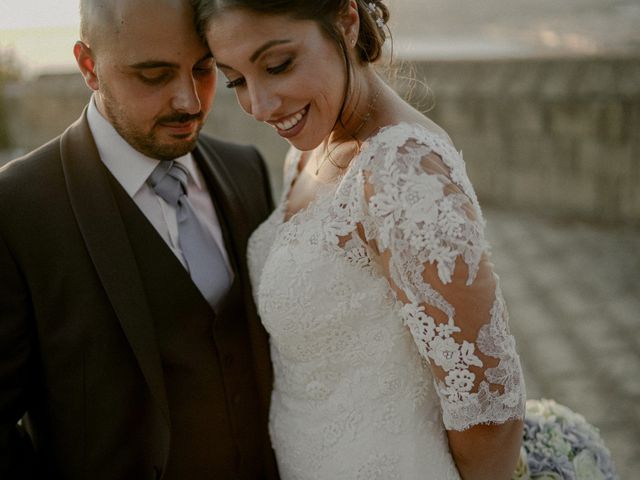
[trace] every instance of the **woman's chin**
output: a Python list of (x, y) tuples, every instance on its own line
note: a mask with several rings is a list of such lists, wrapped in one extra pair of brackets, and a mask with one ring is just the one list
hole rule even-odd
[(289, 139), (286, 139), (289, 144), (296, 149), (300, 151), (311, 151), (318, 147), (322, 143), (322, 139), (318, 140), (317, 139), (311, 140), (313, 139), (297, 138), (293, 138)]

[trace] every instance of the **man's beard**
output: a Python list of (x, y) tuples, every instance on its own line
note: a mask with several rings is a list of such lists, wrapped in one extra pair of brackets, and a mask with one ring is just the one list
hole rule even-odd
[(172, 143), (164, 144), (156, 137), (155, 126), (149, 131), (143, 131), (128, 123), (126, 117), (116, 103), (107, 95), (103, 94), (102, 100), (106, 113), (111, 124), (121, 137), (135, 149), (148, 157), (160, 160), (171, 160), (186, 155), (195, 148), (199, 132), (202, 127), (203, 112), (194, 115), (176, 112), (156, 119), (155, 125), (162, 123), (179, 122), (185, 122), (193, 120), (200, 121), (195, 135), (191, 134), (183, 140), (177, 139)]

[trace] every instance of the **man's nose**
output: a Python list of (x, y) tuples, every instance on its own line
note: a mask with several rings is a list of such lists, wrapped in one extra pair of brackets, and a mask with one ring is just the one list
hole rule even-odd
[(174, 110), (182, 113), (195, 114), (199, 113), (201, 110), (201, 104), (196, 85), (196, 83), (192, 76), (189, 75), (179, 79), (176, 85), (172, 101), (172, 106)]

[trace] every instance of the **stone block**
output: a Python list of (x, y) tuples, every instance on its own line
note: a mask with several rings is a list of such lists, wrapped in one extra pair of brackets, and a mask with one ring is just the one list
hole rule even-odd
[(472, 71), (472, 76), (475, 80), (472, 85), (474, 94), (482, 98), (490, 98), (495, 101), (496, 99), (500, 98), (500, 94), (508, 89), (510, 77), (513, 70), (513, 65), (507, 63), (506, 62), (475, 62)]
[(513, 62), (508, 64), (512, 66), (508, 79), (505, 83), (503, 93), (505, 95), (512, 98), (523, 99), (535, 99), (539, 98), (540, 86), (544, 80), (544, 76), (546, 71), (546, 65), (539, 62), (530, 61), (524, 62)]
[(540, 88), (538, 93), (541, 97), (549, 100), (564, 99), (570, 96), (575, 87), (575, 79), (577, 75), (575, 63), (569, 62), (565, 63), (559, 62), (549, 62), (545, 64), (544, 71), (540, 79)]
[(448, 99), (441, 101), (436, 101), (432, 117), (438, 119), (438, 123), (449, 132), (463, 132), (474, 131), (477, 127), (477, 123), (474, 109), (470, 107), (469, 102), (461, 101), (454, 99)]
[(501, 126), (509, 131), (520, 133), (527, 135), (540, 135), (544, 130), (545, 122), (544, 107), (538, 99), (532, 98), (524, 98), (517, 101), (506, 102), (505, 107), (505, 115), (503, 115), (504, 121)]
[(616, 80), (616, 93), (623, 97), (635, 99), (637, 100), (640, 95), (640, 59), (635, 58), (631, 58), (623, 62), (616, 62), (614, 69), (614, 73)]
[(631, 181), (633, 182), (626, 182), (620, 193), (620, 220), (631, 226), (640, 227), (640, 189), (638, 186), (640, 183)]
[(588, 61), (581, 62), (577, 67), (577, 74), (575, 77), (575, 84), (574, 93), (581, 97), (592, 98), (614, 96), (617, 92), (617, 79), (616, 72), (614, 67), (615, 63), (609, 60), (598, 59), (594, 61)]
[(598, 131), (599, 125), (599, 108), (594, 104), (576, 99), (567, 98), (560, 101), (554, 101), (547, 104), (544, 112), (546, 125), (546, 131), (551, 135), (559, 137), (588, 138), (594, 136)]
[(630, 119), (631, 121), (630, 103), (620, 98), (614, 98), (599, 104), (599, 117), (598, 136), (605, 144), (618, 145), (627, 141), (629, 135)]

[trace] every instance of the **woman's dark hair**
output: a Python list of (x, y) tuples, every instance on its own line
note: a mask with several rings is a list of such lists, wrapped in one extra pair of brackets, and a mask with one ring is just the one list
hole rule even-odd
[[(204, 37), (209, 21), (224, 10), (233, 9), (243, 9), (263, 14), (286, 15), (294, 19), (315, 21), (328, 37), (335, 42), (343, 56), (347, 72), (346, 92), (350, 91), (351, 77), (351, 65), (345, 40), (337, 25), (338, 16), (349, 7), (349, 0), (191, 0), (195, 12), (198, 31)], [(381, 0), (356, 0), (360, 22), (360, 28), (356, 45), (360, 62), (371, 63), (380, 58), (388, 31), (386, 25), (389, 18), (389, 13), (388, 9)], [(345, 95), (338, 119), (342, 123), (342, 116), (347, 99)]]
[[(204, 34), (208, 21), (224, 10), (238, 8), (265, 14), (286, 15), (299, 20), (313, 20), (339, 45), (346, 57), (346, 46), (336, 24), (337, 19), (339, 14), (348, 8), (349, 0), (191, 0), (196, 16), (196, 22), (200, 33)], [(357, 45), (361, 61), (369, 63), (375, 61), (381, 56), (383, 45), (386, 39), (385, 27), (389, 18), (388, 8), (379, 0), (368, 1), (364, 0), (357, 0), (358, 10), (360, 21), (360, 30)]]

